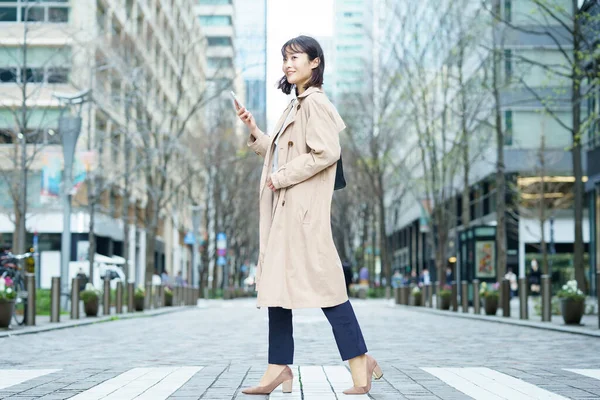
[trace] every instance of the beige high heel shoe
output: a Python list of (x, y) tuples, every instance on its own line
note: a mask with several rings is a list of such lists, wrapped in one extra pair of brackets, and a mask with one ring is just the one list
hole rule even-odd
[(365, 394), (369, 392), (371, 388), (372, 378), (378, 380), (384, 375), (381, 369), (378, 365), (376, 360), (372, 357), (370, 355), (366, 355), (367, 359), (367, 385), (360, 387), (354, 386), (351, 388), (344, 391), (343, 393), (347, 395), (358, 395)]
[(246, 394), (257, 395), (268, 395), (280, 385), (282, 385), (282, 389), (283, 393), (291, 393), (292, 391), (293, 373), (289, 366), (285, 366), (283, 370), (278, 376), (277, 378), (267, 385), (263, 386), (259, 386), (247, 388), (242, 390), (242, 393)]

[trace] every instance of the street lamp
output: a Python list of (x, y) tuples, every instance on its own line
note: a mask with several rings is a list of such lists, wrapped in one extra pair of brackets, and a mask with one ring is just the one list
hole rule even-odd
[(82, 120), (81, 115), (83, 104), (90, 99), (91, 90), (86, 90), (71, 94), (61, 93), (53, 93), (53, 97), (57, 99), (61, 106), (58, 129), (62, 140), (64, 163), (64, 172), (62, 190), (61, 194), (63, 206), (63, 228), (61, 240), (61, 285), (62, 305), (63, 309), (67, 309), (69, 297), (69, 266), (71, 250), (71, 212), (72, 170), (75, 148), (81, 129)]

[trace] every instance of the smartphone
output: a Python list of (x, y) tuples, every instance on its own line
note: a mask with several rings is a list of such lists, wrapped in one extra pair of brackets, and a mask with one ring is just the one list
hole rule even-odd
[(236, 111), (244, 107), (242, 103), (238, 99), (236, 95), (233, 91), (230, 91), (230, 94), (233, 100), (234, 107), (236, 110)]

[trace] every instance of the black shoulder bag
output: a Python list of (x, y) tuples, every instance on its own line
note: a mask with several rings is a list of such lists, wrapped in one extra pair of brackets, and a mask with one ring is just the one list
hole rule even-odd
[(337, 166), (335, 179), (334, 190), (339, 190), (345, 188), (347, 184), (344, 176), (343, 169), (342, 158), (340, 154), (340, 158), (337, 162)]

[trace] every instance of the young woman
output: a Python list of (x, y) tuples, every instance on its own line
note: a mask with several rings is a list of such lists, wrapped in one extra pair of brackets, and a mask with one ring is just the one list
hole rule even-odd
[(322, 90), (325, 61), (321, 47), (315, 38), (300, 36), (285, 43), (282, 49), (284, 75), (279, 82), (279, 88), (288, 95), (295, 88), (296, 98), (292, 100), (280, 118), (273, 135), (269, 136), (259, 130), (251, 113), (244, 108), (238, 109), (238, 115), (250, 131), (248, 146), (265, 159), (260, 182), (260, 249), (256, 280), (258, 294), (257, 307), (268, 307), (269, 323), (269, 338), (268, 367), (258, 386), (242, 390), (247, 394), (268, 394), (283, 383), (283, 392), (291, 392), (293, 374), (288, 365), (293, 363), (292, 308), (321, 308), (332, 326), (335, 339), (342, 359), (349, 361), (354, 386), (343, 393), (350, 394), (364, 394), (370, 390), (372, 377), (379, 379), (382, 373), (375, 360), (369, 355), (356, 317), (347, 296), (342, 265), (333, 241), (330, 223), (330, 212), (337, 162), (340, 157), (339, 133), (346, 128), (341, 118)]

